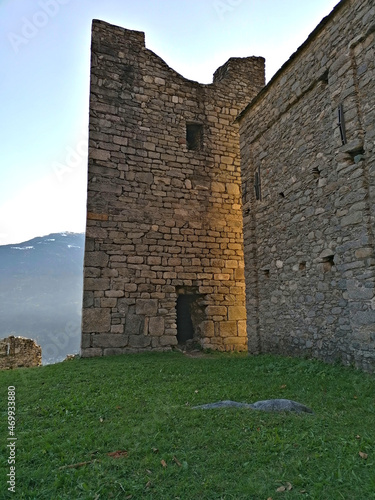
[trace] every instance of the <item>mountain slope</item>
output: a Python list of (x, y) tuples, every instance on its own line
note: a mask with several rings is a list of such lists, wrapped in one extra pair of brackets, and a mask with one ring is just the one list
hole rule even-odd
[(66, 354), (78, 352), (80, 343), (80, 328), (83, 278), (84, 234), (68, 233), (58, 233), (36, 238), (20, 244), (0, 246), (0, 337), (5, 337), (11, 334), (33, 338), (41, 345), (44, 363), (55, 362), (65, 358)]

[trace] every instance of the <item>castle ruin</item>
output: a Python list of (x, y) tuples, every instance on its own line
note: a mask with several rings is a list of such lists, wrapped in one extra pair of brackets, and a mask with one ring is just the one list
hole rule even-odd
[(150, 349), (163, 350), (193, 342), (204, 348), (312, 356), (327, 361), (341, 360), (372, 372), (375, 365), (374, 226), (374, 166), (373, 154), (375, 130), (374, 69), (375, 9), (371, 0), (342, 0), (265, 87), (263, 57), (233, 58), (215, 72), (212, 85), (204, 85), (182, 78), (145, 46), (143, 33), (127, 30), (99, 21), (93, 21), (91, 73), (88, 189), (82, 337), (82, 356), (102, 356)]

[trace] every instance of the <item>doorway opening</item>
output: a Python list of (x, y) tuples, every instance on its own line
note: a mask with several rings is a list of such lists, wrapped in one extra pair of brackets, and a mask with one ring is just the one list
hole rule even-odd
[(203, 299), (202, 295), (196, 293), (195, 289), (191, 289), (181, 288), (178, 292), (177, 304), (176, 308), (177, 314), (177, 340), (179, 345), (184, 346), (189, 346), (196, 342), (199, 342), (201, 329), (201, 325), (205, 317), (204, 307), (202, 303)]

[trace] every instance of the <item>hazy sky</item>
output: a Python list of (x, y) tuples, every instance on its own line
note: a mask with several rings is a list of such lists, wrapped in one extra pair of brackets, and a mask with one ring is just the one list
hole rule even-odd
[(0, 244), (16, 243), (53, 232), (71, 231), (80, 232), (85, 230), (88, 107), (89, 95), (90, 32), (92, 19), (100, 19), (130, 29), (146, 31), (146, 46), (157, 54), (184, 77), (204, 83), (210, 83), (215, 70), (230, 57), (261, 56), (266, 57), (267, 81), (303, 42), (315, 27), (337, 4), (339, 0), (173, 0), (158, 1), (146, 0), (0, 0), (1, 122)]

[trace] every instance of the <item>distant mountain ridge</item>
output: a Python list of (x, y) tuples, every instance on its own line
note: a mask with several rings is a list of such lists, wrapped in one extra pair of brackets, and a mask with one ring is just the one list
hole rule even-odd
[(80, 342), (80, 331), (83, 278), (83, 262), (85, 234), (65, 232), (51, 234), (41, 237), (37, 237), (23, 243), (0, 246), (0, 339), (11, 334), (35, 339), (41, 345), (44, 363), (56, 362), (65, 358), (66, 354), (79, 352)]

